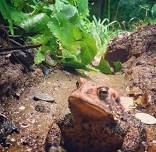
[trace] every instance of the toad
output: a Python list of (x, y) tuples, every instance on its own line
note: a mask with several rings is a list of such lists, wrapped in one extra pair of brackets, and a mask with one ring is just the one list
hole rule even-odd
[(124, 152), (137, 152), (140, 147), (141, 143), (145, 140), (146, 136), (145, 130), (141, 122), (135, 118), (132, 114), (126, 111), (120, 103), (120, 97), (117, 91), (111, 88), (101, 85), (94, 84), (84, 79), (81, 79), (78, 89), (73, 92), (70, 96), (68, 102), (71, 113), (66, 115), (63, 119), (59, 120), (57, 124), (53, 124), (47, 136), (45, 144), (45, 152), (58, 152), (67, 150), (69, 152), (114, 152), (118, 150)]

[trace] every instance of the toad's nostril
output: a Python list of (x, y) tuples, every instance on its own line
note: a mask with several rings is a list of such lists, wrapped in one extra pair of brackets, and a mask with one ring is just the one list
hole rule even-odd
[(78, 80), (76, 83), (76, 88), (78, 89), (80, 86), (80, 82)]
[(101, 100), (106, 101), (106, 99), (108, 96), (108, 87), (103, 87), (98, 90), (98, 95)]

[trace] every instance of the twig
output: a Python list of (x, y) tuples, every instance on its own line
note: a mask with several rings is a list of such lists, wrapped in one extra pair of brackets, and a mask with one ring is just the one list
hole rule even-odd
[(4, 56), (2, 55), (6, 56), (5, 55), (17, 52), (20, 52), (20, 50), (11, 50), (13, 51), (0, 52), (0, 56)]
[(23, 36), (19, 35), (9, 35), (9, 38), (14, 38), (12, 39), (17, 38), (21, 38)]
[(33, 48), (37, 48), (42, 46), (42, 44), (38, 44), (34, 45), (23, 46), (22, 48), (22, 46), (11, 48), (0, 48), (0, 53), (7, 51), (9, 54), (9, 51), (11, 51), (15, 50), (13, 51), (18, 50), (24, 50)]
[(9, 39), (10, 42), (14, 44), (16, 44), (16, 45), (21, 47), (23, 45), (13, 39)]

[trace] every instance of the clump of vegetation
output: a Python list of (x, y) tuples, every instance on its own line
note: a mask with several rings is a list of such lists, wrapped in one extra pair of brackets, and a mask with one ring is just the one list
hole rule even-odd
[[(42, 44), (42, 47), (37, 51), (35, 59), (35, 64), (40, 64), (41, 62), (45, 62), (49, 65), (52, 66), (58, 63), (62, 64), (65, 66), (71, 67), (77, 69), (86, 69), (84, 70), (92, 69), (91, 64), (95, 56), (102, 56), (109, 38), (111, 37), (110, 32), (113, 27), (115, 22), (110, 23), (108, 19), (101, 20), (97, 20), (96, 17), (93, 17), (93, 21), (88, 20), (89, 13), (88, 4), (88, 0), (56, 0), (55, 3), (47, 1), (44, 2), (35, 0), (29, 1), (14, 0), (11, 2), (2, 0), (0, 10), (4, 19), (8, 21), (9, 25), (10, 32), (14, 35), (13, 25), (17, 25), (24, 29), (24, 32), (31, 34), (28, 40), (36, 44), (37, 43)], [(98, 66), (93, 68), (100, 69), (109, 69), (109, 73), (112, 72), (110, 68), (108, 63), (103, 67)]]
[[(36, 52), (35, 63), (38, 64), (45, 62), (49, 66), (53, 66), (57, 64), (63, 64), (64, 66), (71, 67), (77, 69), (83, 69), (88, 70), (93, 68), (91, 65), (92, 61), (96, 58), (102, 59), (98, 65), (94, 66), (94, 68), (103, 72), (104, 73), (111, 73), (114, 71), (110, 67), (108, 62), (101, 58), (105, 52), (108, 41), (119, 32), (123, 29), (125, 30), (126, 26), (116, 20), (123, 21), (121, 20), (132, 21), (137, 17), (133, 16), (130, 16), (130, 20), (121, 15), (120, 8), (125, 7), (134, 7), (139, 6), (140, 16), (144, 15), (148, 17), (149, 15), (155, 18), (156, 10), (156, 4), (151, 1), (153, 3), (146, 3), (146, 7), (143, 2), (134, 1), (130, 1), (116, 0), (112, 5), (111, 0), (108, 0), (106, 6), (106, 1), (102, 1), (105, 7), (105, 19), (98, 19), (94, 15), (93, 18), (89, 15), (88, 0), (56, 0), (54, 1), (29, 0), (24, 1), (20, 0), (1, 0), (0, 10), (3, 20), (7, 21), (9, 28), (11, 34), (17, 34), (14, 30), (13, 26), (20, 26), (21, 30), (20, 33), (28, 35), (31, 35), (28, 40), (36, 44), (43, 44)], [(115, 71), (121, 70), (121, 64), (117, 63)], [(127, 12), (122, 14), (133, 14), (128, 12), (127, 8)], [(116, 14), (112, 9), (116, 8)], [(113, 17), (112, 13), (117, 15), (114, 16)]]

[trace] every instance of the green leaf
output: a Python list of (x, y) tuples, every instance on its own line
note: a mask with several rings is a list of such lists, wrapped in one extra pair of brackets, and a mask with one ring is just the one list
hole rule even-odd
[(72, 59), (66, 58), (64, 59), (62, 59), (61, 62), (64, 66), (69, 67), (76, 69), (85, 69), (86, 66), (84, 64), (77, 62), (73, 61)]
[(36, 44), (39, 43), (37, 44), (42, 44), (43, 45), (47, 44), (51, 37), (51, 33), (49, 32), (50, 33), (39, 34), (35, 36), (31, 37), (32, 42)]
[(24, 4), (23, 0), (12, 0), (12, 2), (16, 8), (21, 8), (19, 7), (23, 6), (23, 2)]
[(156, 17), (156, 4), (154, 4), (151, 10), (152, 16), (155, 17)]
[(81, 17), (85, 17), (89, 15), (88, 2), (88, 0), (68, 0), (70, 3), (71, 4), (77, 7), (79, 14)]
[(66, 66), (78, 69), (83, 68), (86, 66), (82, 63), (80, 61), (77, 56), (73, 54), (69, 51), (65, 49), (63, 49), (62, 54), (62, 56), (61, 63)]
[(55, 5), (54, 5), (57, 12), (59, 12), (63, 9), (66, 4), (69, 4), (68, 0), (55, 0)]
[(13, 28), (13, 22), (11, 18), (11, 13), (9, 9), (9, 7), (6, 1), (7, 0), (1, 0), (0, 5), (0, 13), (1, 13), (3, 18), (5, 19), (3, 20), (7, 20), (9, 24), (9, 29), (12, 35), (14, 33)]
[(62, 53), (63, 59), (64, 64), (65, 62), (71, 65), (71, 64), (75, 65), (77, 64), (82, 66), (90, 64), (97, 52), (96, 43), (94, 39), (90, 34), (85, 32), (75, 25), (70, 22), (62, 13), (58, 13), (55, 17), (52, 18), (52, 22), (51, 20), (48, 24), (48, 26), (50, 30), (53, 34), (60, 42), (60, 43), (63, 48)]
[(42, 62), (43, 61), (45, 61), (45, 55), (40, 51), (38, 51), (36, 55), (34, 60), (35, 64), (38, 64)]
[(100, 70), (102, 73), (107, 74), (112, 74), (111, 68), (109, 64), (106, 60), (102, 59), (101, 60), (99, 64), (96, 68)]
[(73, 17), (78, 13), (76, 8), (74, 6), (70, 5), (66, 5), (66, 7), (65, 5), (61, 12), (65, 15), (67, 19), (71, 19)]
[(74, 54), (79, 54), (80, 44), (80, 42), (78, 41), (82, 36), (81, 37), (82, 33), (81, 30), (68, 21), (65, 16), (61, 13), (58, 13), (56, 17), (53, 17), (51, 21), (49, 23), (48, 21), (48, 26), (53, 35), (61, 42), (62, 47), (68, 50)]
[(87, 65), (88, 64), (90, 64), (95, 56), (97, 52), (96, 43), (93, 37), (88, 33), (83, 32), (83, 38), (81, 42), (81, 52), (80, 54), (81, 58), (81, 62)]
[(68, 1), (64, 0), (56, 0), (56, 1), (54, 6), (56, 13), (60, 13), (60, 12), (64, 14), (67, 19), (69, 19), (76, 15), (78, 13), (77, 8), (69, 3)]
[(88, 0), (77, 0), (78, 4), (78, 10), (80, 14), (81, 15), (85, 17), (89, 15), (88, 2)]
[(14, 24), (18, 25), (25, 20), (28, 19), (28, 15), (22, 12), (23, 11), (18, 11), (18, 10), (12, 7), (9, 7), (11, 13), (10, 17), (11, 15), (11, 18), (14, 22)]
[(48, 21), (49, 21), (49, 17), (44, 13), (39, 13), (41, 14), (38, 14), (34, 16), (29, 18), (21, 23), (20, 26), (28, 32), (43, 32), (41, 31), (46, 30)]
[(118, 61), (114, 62), (113, 61), (114, 72), (118, 72), (121, 71), (122, 67), (122, 63)]

